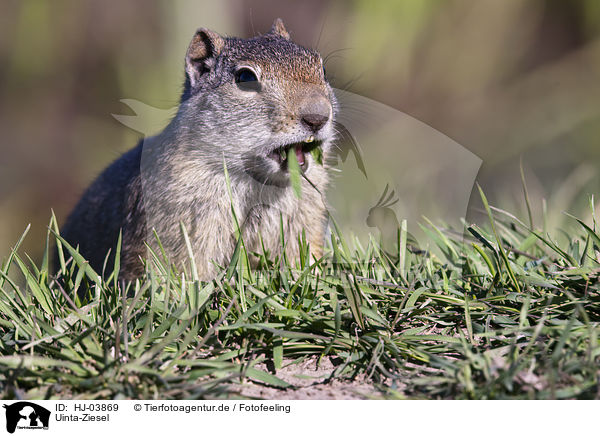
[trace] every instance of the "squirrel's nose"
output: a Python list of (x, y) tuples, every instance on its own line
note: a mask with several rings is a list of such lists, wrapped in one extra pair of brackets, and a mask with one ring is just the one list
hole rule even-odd
[(301, 119), (302, 123), (315, 133), (319, 131), (327, 122), (329, 120), (331, 109), (331, 105), (325, 97), (320, 96), (315, 98), (311, 98), (307, 103), (303, 105), (301, 113)]

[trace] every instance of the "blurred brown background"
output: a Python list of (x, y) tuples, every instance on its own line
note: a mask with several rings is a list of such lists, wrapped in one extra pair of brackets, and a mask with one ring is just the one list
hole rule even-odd
[(522, 157), (538, 225), (544, 197), (552, 224), (559, 225), (564, 220), (563, 209), (589, 218), (587, 195), (600, 192), (600, 2), (596, 0), (399, 0), (395, 1), (343, 0), (319, 1), (234, 0), (228, 1), (59, 1), (15, 0), (0, 3), (0, 250), (1, 261), (29, 222), (33, 226), (24, 248), (33, 256), (39, 255), (52, 207), (62, 223), (84, 188), (110, 161), (135, 144), (139, 134), (118, 123), (111, 115), (132, 113), (119, 101), (129, 97), (166, 110), (177, 104), (183, 76), (183, 55), (196, 27), (204, 26), (225, 34), (247, 36), (267, 31), (275, 17), (281, 16), (296, 42), (318, 49), (327, 59), (327, 70), (333, 85), (386, 104), (411, 115), (446, 134), (484, 160), (479, 180), (493, 202), (525, 218), (518, 164)]

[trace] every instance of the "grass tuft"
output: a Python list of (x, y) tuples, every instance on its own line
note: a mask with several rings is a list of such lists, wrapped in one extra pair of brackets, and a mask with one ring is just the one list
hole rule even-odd
[[(211, 282), (199, 282), (192, 260), (190, 275), (177, 271), (168, 263), (158, 240), (158, 253), (150, 248), (145, 277), (127, 284), (117, 279), (120, 262), (120, 243), (115, 252), (115, 265), (106, 265), (104, 272), (93, 271), (85, 259), (59, 235), (55, 217), (51, 218), (43, 258), (39, 266), (21, 254), (19, 248), (27, 233), (28, 227), (0, 269), (0, 384), (3, 398), (159, 398), (163, 399), (234, 397), (242, 382), (250, 381), (280, 389), (290, 389), (290, 384), (277, 376), (276, 370), (290, 360), (299, 363), (308, 358), (329, 359), (336, 364), (330, 378), (364, 379), (390, 398), (452, 398), (503, 399), (598, 398), (600, 295), (600, 233), (579, 219), (580, 231), (560, 246), (541, 230), (525, 225), (505, 211), (490, 207), (480, 191), (489, 219), (489, 229), (469, 225), (466, 236), (428, 223), (422, 226), (444, 255), (444, 259), (414, 248), (408, 240), (405, 221), (398, 232), (398, 246), (394, 253), (385, 253), (374, 240), (364, 247), (345, 238), (334, 222), (330, 248), (323, 258), (311, 263), (305, 235), (300, 235), (299, 263), (293, 266), (287, 257), (272, 258), (266, 253), (255, 253), (262, 268), (249, 272), (247, 250), (240, 237), (230, 264)], [(53, 244), (59, 248), (57, 274), (51, 274), (48, 261)], [(194, 253), (187, 243), (191, 261)]]

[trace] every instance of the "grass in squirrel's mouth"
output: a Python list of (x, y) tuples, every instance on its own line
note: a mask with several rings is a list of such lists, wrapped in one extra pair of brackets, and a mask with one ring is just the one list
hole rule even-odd
[(321, 140), (315, 140), (311, 137), (305, 141), (288, 144), (275, 149), (266, 156), (281, 165), (282, 170), (288, 170), (287, 159), (288, 151), (294, 148), (298, 163), (302, 169), (305, 169), (307, 165), (306, 154), (312, 152), (323, 144)]

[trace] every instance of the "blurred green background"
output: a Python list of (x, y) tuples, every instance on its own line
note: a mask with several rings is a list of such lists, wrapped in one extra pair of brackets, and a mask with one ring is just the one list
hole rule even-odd
[[(122, 125), (110, 114), (132, 114), (119, 100), (132, 98), (165, 110), (177, 105), (183, 77), (183, 56), (196, 27), (203, 26), (222, 33), (247, 37), (268, 30), (275, 17), (282, 17), (295, 42), (318, 49), (327, 59), (326, 67), (333, 86), (379, 101), (421, 120), (449, 136), (484, 160), (478, 179), (493, 203), (525, 218), (519, 171), (520, 158), (526, 173), (536, 223), (540, 225), (542, 199), (546, 199), (551, 228), (566, 219), (562, 210), (585, 216), (589, 194), (600, 192), (600, 0), (408, 0), (386, 1), (352, 0), (311, 1), (242, 0), (220, 1), (60, 1), (25, 0), (0, 2), (0, 249), (1, 261), (29, 222), (33, 225), (24, 249), (33, 256), (39, 255), (52, 207), (62, 223), (84, 189), (106, 165), (135, 144), (139, 134)], [(476, 196), (468, 219), (478, 219)]]

